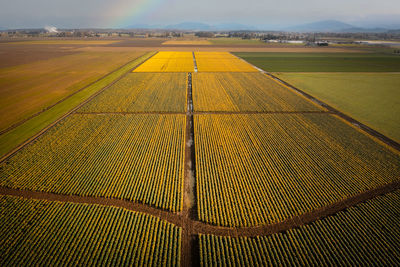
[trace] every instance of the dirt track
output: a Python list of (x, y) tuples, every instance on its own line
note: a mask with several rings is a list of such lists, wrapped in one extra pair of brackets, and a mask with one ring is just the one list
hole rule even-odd
[[(12, 189), (4, 186), (0, 186), (0, 195), (5, 195), (16, 196), (31, 199), (35, 199), (64, 202), (94, 204), (124, 208), (133, 211), (145, 213), (154, 216), (183, 228), (184, 237), (183, 241), (183, 245), (192, 239), (193, 235), (202, 234), (208, 234), (237, 237), (242, 236), (250, 237), (270, 235), (276, 233), (299, 227), (305, 224), (308, 224), (333, 214), (371, 199), (394, 191), (400, 189), (400, 180), (359, 194), (345, 199), (332, 204), (286, 220), (272, 224), (249, 227), (226, 227), (218, 226), (195, 220), (189, 217), (186, 209), (181, 213), (175, 213), (168, 211), (159, 209), (145, 204), (124, 200), (99, 197), (75, 196), (25, 190)], [(192, 249), (184, 250), (188, 252)]]

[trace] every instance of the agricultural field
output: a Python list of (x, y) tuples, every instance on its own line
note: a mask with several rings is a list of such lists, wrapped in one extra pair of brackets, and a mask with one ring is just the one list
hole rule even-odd
[(194, 52), (195, 56), (197, 68), (199, 72), (257, 72), (259, 71), (246, 62), (241, 60), (238, 58), (227, 52)]
[(162, 51), (159, 52), (144, 63), (134, 70), (134, 72), (194, 72), (194, 67), (193, 56), (192, 52), (174, 52)]
[(210, 42), (215, 45), (267, 45), (259, 39), (251, 39), (233, 38), (225, 38), (221, 37), (223, 38), (213, 38), (209, 39)]
[[(217, 51), (197, 51), (213, 49), (213, 45), (182, 44), (188, 51), (159, 51), (153, 47), (169, 39), (126, 38), (117, 42), (89, 46), (71, 44), (79, 47), (63, 58), (100, 53), (128, 54), (135, 59), (125, 62), (120, 58), (113, 62), (120, 65), (116, 70), (85, 86), (56, 104), (0, 136), (0, 203), (0, 265), (82, 265), (201, 266), (313, 265), (396, 265), (400, 263), (399, 244), (400, 152), (396, 145), (373, 133), (366, 132), (336, 111), (323, 107), (284, 83), (267, 75), (222, 47)], [(371, 87), (362, 89), (378, 96), (379, 86), (386, 80), (385, 95), (396, 95), (396, 74), (380, 79), (382, 73), (349, 72), (347, 83), (351, 85), (357, 76)], [(321, 87), (316, 76), (310, 75), (310, 81), (302, 80), (304, 73), (273, 72), (285, 81), (291, 79)], [(348, 92), (348, 98), (357, 98), (355, 87), (345, 87), (344, 76), (338, 76), (329, 83), (344, 88), (337, 91), (336, 99)], [(335, 56), (316, 55), (304, 68), (315, 67), (330, 59), (334, 67)], [(35, 57), (33, 64), (62, 58), (53, 55), (42, 62)], [(396, 102), (387, 96), (381, 98), (381, 105)], [(175, 49), (180, 44), (166, 43), (162, 49)], [(293, 53), (294, 61), (312, 56)], [(363, 64), (360, 60), (348, 68), (354, 70)], [(113, 61), (111, 56), (102, 60)], [(353, 53), (353, 58), (363, 58)]]
[(359, 53), (316, 53), (279, 53), (257, 52), (249, 52), (241, 53), (233, 53), (254, 65), (268, 72), (396, 72), (400, 71), (400, 58), (396, 55), (385, 53)]
[(81, 204), (64, 203), (41, 200), (32, 200), (6, 196), (0, 196), (0, 216), (2, 224), (0, 228), (0, 266), (20, 266), (29, 265), (48, 266), (71, 265), (81, 266), (100, 265), (119, 266), (124, 265), (147, 266), (151, 265), (158, 266), (164, 265), (173, 266), (180, 265), (180, 250), (181, 228), (177, 227), (158, 218), (120, 208)]
[(319, 265), (328, 266), (372, 266), (376, 264), (386, 266), (395, 266), (400, 264), (400, 254), (399, 250), (400, 242), (400, 224), (398, 217), (400, 210), (400, 191), (398, 190), (393, 193), (373, 199), (365, 203), (349, 208), (345, 212), (341, 212), (297, 229), (264, 237), (260, 236), (253, 238), (242, 237), (238, 238), (209, 235), (200, 235), (200, 248), (201, 266), (256, 266), (260, 265), (305, 266)]
[(242, 73), (237, 72), (233, 73), (194, 73), (192, 77), (193, 95), (194, 111), (230, 111), (234, 112), (255, 111), (261, 112), (270, 111), (323, 111), (320, 107), (303, 97), (277, 83), (267, 76), (259, 72), (251, 73)]
[(399, 142), (400, 138), (400, 107), (400, 72), (395, 73), (273, 73), (279, 78), (325, 102), (343, 112), (352, 116), (363, 123)]
[(194, 46), (201, 45), (210, 45), (213, 43), (207, 40), (201, 39), (196, 40), (198, 39), (190, 40), (190, 39), (188, 40), (169, 40), (162, 43), (162, 45), (196, 45)]
[(33, 45), (106, 45), (116, 43), (121, 41), (119, 40), (84, 40), (80, 39), (62, 40), (58, 40), (45, 39), (41, 40), (33, 40), (29, 41), (25, 40), (19, 41), (14, 41), (8, 42), (5, 44), (20, 45), (28, 45), (26, 44)]
[(336, 117), (328, 114), (272, 114), (220, 115), (194, 115), (197, 192), (197, 206), (198, 218), (202, 221), (217, 225), (235, 227), (246, 227), (279, 222), (334, 203), (368, 190), (399, 180), (400, 174), (400, 154), (379, 144), (372, 139)]
[(61, 194), (87, 196), (97, 196), (138, 201), (167, 210), (178, 211), (182, 208), (183, 164), (185, 136), (185, 115), (86, 115), (74, 114), (55, 126), (35, 141), (20, 150), (10, 158), (0, 164), (0, 185), (8, 187), (50, 192)]
[(127, 75), (80, 109), (81, 112), (185, 112), (187, 99), (187, 73), (141, 73), (131, 73)]
[(54, 104), (96, 81), (125, 64), (136, 59), (144, 54), (143, 52), (85, 52), (38, 61), (32, 63), (2, 68), (0, 68), (0, 131), (4, 130), (17, 123), (22, 121)]

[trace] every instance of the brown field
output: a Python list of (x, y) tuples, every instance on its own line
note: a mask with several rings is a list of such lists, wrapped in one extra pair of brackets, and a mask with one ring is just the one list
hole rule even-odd
[(78, 48), (77, 51), (99, 51), (103, 52), (110, 51), (118, 51), (122, 52), (137, 51), (149, 52), (154, 51), (187, 51), (191, 52), (193, 51), (222, 52), (287, 52), (322, 53), (342, 53), (346, 52), (357, 53), (365, 53), (365, 51), (343, 48), (312, 47), (272, 47), (258, 46), (254, 47), (250, 46), (238, 46), (234, 45), (226, 46), (192, 46), (153, 46), (120, 46), (108, 45), (110, 46), (86, 47)]
[(33, 46), (28, 44), (26, 45), (13, 45), (10, 43), (0, 43), (0, 69), (3, 68), (8, 67), (35, 62), (36, 61), (49, 59), (74, 54), (80, 52), (75, 50), (81, 46), (68, 47), (56, 45), (37, 45)]
[(209, 41), (207, 40), (169, 40), (164, 42), (163, 41), (162, 45), (210, 45), (213, 44)]
[[(44, 50), (40, 50), (37, 56), (32, 56), (29, 61), (23, 59), (14, 61), (14, 65), (6, 67), (0, 68), (0, 130), (3, 130), (20, 121), (40, 111), (93, 82), (128, 62), (143, 54), (142, 52), (78, 52), (74, 50), (66, 50), (65, 54), (60, 49), (46, 57)], [(9, 54), (0, 54), (0, 59), (12, 58), (13, 53), (11, 49)], [(31, 50), (32, 46), (23, 46), (28, 50), (35, 54), (36, 48)], [(17, 49), (16, 55), (23, 57), (24, 53)], [(15, 65), (19, 62), (28, 62), (30, 63)]]

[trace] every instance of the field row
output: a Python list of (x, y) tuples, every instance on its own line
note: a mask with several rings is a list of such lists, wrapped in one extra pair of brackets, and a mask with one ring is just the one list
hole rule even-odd
[(334, 116), (327, 114), (269, 114), (253, 115), (194, 115), (198, 217), (201, 221), (224, 226), (251, 226), (275, 223), (325, 206), (388, 183), (400, 180), (400, 155), (389, 150)]
[(81, 112), (158, 112), (185, 112), (187, 100), (187, 73), (130, 73), (106, 90), (80, 109)]
[(32, 190), (86, 196), (97, 196), (132, 200), (148, 204), (175, 212), (182, 210), (182, 196), (186, 118), (182, 115), (72, 115), (18, 152), (6, 161), (0, 164), (0, 184), (13, 188), (26, 188)]
[(165, 222), (155, 217), (119, 208), (92, 205), (64, 203), (34, 200), (29, 200), (5, 196), (0, 196), (0, 220), (3, 224), (0, 228), (0, 266), (59, 266), (63, 265), (72, 266), (92, 266), (96, 265), (113, 266), (175, 266), (180, 264), (181, 228)]
[[(265, 75), (260, 73), (193, 73), (192, 78), (192, 88), (194, 111), (228, 111), (237, 112), (256, 111), (260, 112), (277, 111), (323, 111), (320, 107), (305, 98), (275, 82)], [(185, 112), (187, 101), (187, 73), (130, 73), (82, 107), (79, 111), (84, 112)]]
[(324, 219), (305, 226), (269, 236), (253, 238), (241, 238), (221, 237), (210, 235), (200, 235), (200, 254), (202, 266), (291, 266), (372, 266), (376, 265), (385, 266), (400, 266), (400, 222), (398, 218), (400, 211), (400, 190), (396, 192), (374, 199)]
[(316, 111), (323, 110), (321, 108), (305, 98), (282, 86), (265, 75), (261, 73), (193, 73), (192, 78), (193, 102), (195, 111), (290, 111)]

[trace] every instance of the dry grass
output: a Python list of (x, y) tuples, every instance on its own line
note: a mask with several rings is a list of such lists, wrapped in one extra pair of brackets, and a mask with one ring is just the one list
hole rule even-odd
[(21, 65), (0, 69), (0, 131), (40, 111), (93, 82), (122, 65), (134, 59), (143, 54), (142, 52), (120, 52), (116, 53), (106, 52), (85, 52)]

